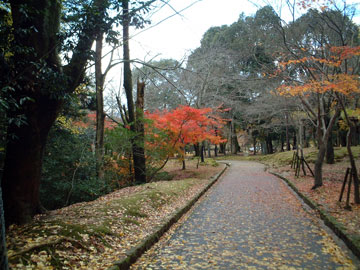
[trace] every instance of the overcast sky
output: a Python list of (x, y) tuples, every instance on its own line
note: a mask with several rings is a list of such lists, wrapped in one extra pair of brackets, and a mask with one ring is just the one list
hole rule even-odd
[[(210, 27), (215, 26), (228, 25), (238, 20), (239, 16), (243, 11), (246, 15), (250, 15), (256, 12), (256, 7), (245, 0), (203, 0), (199, 1), (193, 0), (170, 0), (170, 6), (165, 6), (152, 17), (152, 28), (143, 32), (131, 39), (131, 56), (144, 60), (144, 56), (149, 60), (150, 56), (146, 56), (147, 52), (151, 52), (151, 56), (161, 55), (157, 58), (169, 58), (180, 59), (191, 50), (200, 46), (200, 41), (203, 35)], [(174, 14), (175, 10), (181, 13), (170, 18), (158, 25), (156, 23)], [(181, 12), (184, 8), (188, 8)]]
[[(163, 7), (151, 17), (151, 24), (142, 30), (130, 29), (131, 40), (130, 41), (130, 57), (133, 59), (139, 59), (146, 62), (156, 57), (157, 60), (168, 58), (176, 59), (180, 61), (193, 50), (200, 46), (200, 41), (203, 35), (210, 27), (214, 26), (229, 25), (238, 20), (240, 14), (243, 12), (247, 15), (255, 14), (257, 8), (246, 0), (170, 0), (170, 6), (166, 5)], [(109, 73), (107, 77), (110, 89), (117, 89), (119, 84), (119, 74), (121, 77), (121, 66), (118, 66)], [(103, 65), (107, 65), (106, 60)], [(175, 10), (180, 14), (176, 14)]]
[[(196, 48), (200, 46), (200, 41), (204, 33), (211, 27), (231, 24), (237, 20), (242, 12), (246, 15), (255, 15), (257, 8), (270, 2), (277, 12), (279, 12), (277, 6), (286, 1), (282, 0), (193, 0), (170, 0), (171, 7), (167, 5), (162, 8), (151, 17), (152, 25), (146, 27), (149, 28), (131, 39), (131, 57), (149, 60), (156, 55), (159, 55), (158, 59), (163, 58), (172, 58), (180, 60), (185, 55)], [(176, 15), (157, 25), (158, 22), (174, 14), (177, 10), (180, 14)], [(347, 0), (348, 3), (359, 3), (359, 0)], [(282, 12), (282, 17), (286, 17), (286, 8)], [(359, 16), (355, 19), (359, 24)], [(256, 3), (257, 7), (252, 3)], [(150, 56), (146, 54), (150, 52)]]
[[(277, 5), (284, 2), (284, 0), (170, 0), (170, 6), (166, 5), (150, 17), (152, 23), (142, 30), (138, 30), (130, 29), (130, 34), (133, 36), (130, 41), (130, 55), (132, 59), (136, 58), (144, 61), (148, 61), (156, 57), (157, 60), (164, 58), (170, 58), (180, 60), (191, 53), (191, 51), (200, 46), (200, 41), (203, 35), (210, 27), (215, 26), (228, 25), (237, 21), (241, 12), (248, 16), (255, 14), (257, 9), (267, 3), (271, 2), (273, 7), (278, 11)], [(108, 76), (109, 83), (118, 88), (119, 82), (119, 76), (121, 72), (121, 67), (117, 66)], [(348, 3), (359, 3), (359, 0), (347, 0)], [(359, 13), (355, 19), (358, 24), (360, 23)], [(286, 12), (283, 11), (282, 18)], [(175, 10), (181, 14), (176, 14)]]

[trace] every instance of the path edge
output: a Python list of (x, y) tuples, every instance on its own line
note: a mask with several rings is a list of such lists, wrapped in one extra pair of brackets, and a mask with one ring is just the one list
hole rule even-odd
[(301, 198), (306, 204), (317, 212), (322, 220), (323, 220), (324, 224), (332, 230), (346, 245), (353, 253), (360, 260), (360, 247), (356, 244), (354, 239), (346, 231), (345, 227), (341, 224), (333, 217), (326, 211), (321, 209), (318, 204), (314, 202), (298, 190), (298, 189), (290, 180), (279, 174), (274, 172), (268, 171), (273, 175), (281, 179)]
[(191, 200), (183, 207), (174, 213), (166, 222), (159, 226), (157, 228), (153, 233), (148, 236), (137, 245), (129, 250), (126, 254), (126, 257), (120, 260), (113, 263), (113, 265), (106, 270), (125, 270), (129, 269), (132, 264), (136, 262), (136, 260), (156, 243), (165, 232), (174, 224), (185, 214), (189, 211), (192, 207), (217, 181), (223, 174), (230, 165), (230, 163), (226, 163), (222, 162), (225, 166), (220, 172), (210, 178), (210, 183), (202, 190)]

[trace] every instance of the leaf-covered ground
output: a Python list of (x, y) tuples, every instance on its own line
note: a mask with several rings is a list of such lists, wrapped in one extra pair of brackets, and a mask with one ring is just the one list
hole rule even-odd
[[(279, 167), (274, 170), (289, 179), (299, 190), (301, 192), (313, 201), (317, 203), (320, 207), (334, 217), (356, 241), (359, 246), (360, 244), (360, 205), (355, 204), (353, 196), (354, 189), (353, 185), (350, 194), (350, 203), (351, 209), (346, 209), (347, 184), (341, 203), (339, 200), (340, 194), (346, 170), (349, 166), (349, 161), (346, 159), (339, 161), (334, 164), (323, 164), (323, 186), (313, 190), (311, 189), (314, 184), (314, 179), (310, 176), (308, 170), (305, 177), (301, 171), (300, 177), (295, 177), (294, 169), (291, 169), (289, 165)], [(360, 169), (360, 158), (356, 162), (358, 170)]]
[(169, 233), (133, 265), (131, 269), (358, 269), (358, 261), (352, 261), (342, 245), (338, 245), (333, 239), (332, 234), (327, 232), (316, 217), (309, 210), (305, 211), (301, 202), (287, 186), (276, 177), (264, 172), (264, 166), (257, 163), (232, 161), (232, 165), (228, 171), (187, 218)]
[(187, 162), (188, 168), (185, 172), (177, 169), (181, 166), (173, 162), (165, 169), (174, 176), (172, 181), (164, 181), (125, 188), (102, 197), (92, 202), (81, 203), (50, 212), (45, 215), (36, 216), (33, 222), (24, 226), (11, 226), (7, 233), (8, 252), (11, 269), (106, 269), (111, 266), (113, 262), (123, 257), (125, 253), (153, 231), (157, 225), (162, 223), (179, 208), (183, 206), (209, 183), (209, 178), (220, 171), (224, 166), (200, 166), (196, 170), (196, 160)]
[[(324, 210), (325, 210), (338, 221), (341, 226), (347, 231), (360, 248), (360, 205), (354, 204), (353, 193), (353, 185), (350, 198), (351, 210), (345, 210), (346, 193), (343, 197), (342, 202), (338, 202), (341, 188), (344, 178), (346, 170), (350, 165), (347, 155), (347, 149), (344, 147), (335, 147), (335, 164), (323, 164), (323, 186), (314, 190), (311, 189), (314, 183), (314, 180), (307, 169), (307, 176), (304, 176), (301, 170), (300, 177), (295, 177), (295, 172), (290, 166), (294, 151), (281, 152), (270, 155), (249, 156), (247, 157), (236, 156), (228, 157), (236, 160), (252, 160), (259, 161), (267, 165), (271, 170), (280, 174), (288, 179), (305, 195), (320, 206)], [(304, 148), (304, 155), (311, 168), (313, 169), (317, 154), (317, 149), (313, 148)], [(352, 147), (352, 151), (355, 157), (357, 167), (359, 174), (360, 168), (360, 146)], [(344, 190), (347, 192), (347, 188)]]

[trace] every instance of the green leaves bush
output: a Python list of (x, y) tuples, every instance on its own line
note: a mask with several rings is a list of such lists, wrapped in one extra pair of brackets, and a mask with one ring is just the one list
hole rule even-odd
[(105, 181), (101, 181), (96, 177), (95, 156), (92, 150), (92, 144), (94, 140), (94, 131), (90, 129), (77, 133), (72, 130), (67, 129), (58, 124), (51, 129), (44, 156), (41, 185), (40, 186), (40, 199), (43, 206), (47, 209), (54, 209), (63, 207), (77, 202), (94, 200), (98, 197), (111, 191), (112, 189)]

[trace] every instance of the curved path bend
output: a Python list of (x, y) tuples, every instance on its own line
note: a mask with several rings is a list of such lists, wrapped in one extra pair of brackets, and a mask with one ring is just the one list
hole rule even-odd
[(308, 213), (301, 202), (287, 186), (278, 178), (264, 171), (264, 166), (258, 163), (238, 161), (231, 161), (231, 167), (185, 220), (166, 240), (162, 240), (138, 260), (131, 269), (261, 269), (359, 269), (357, 263), (351, 260), (348, 252), (342, 244), (333, 240), (333, 235), (327, 231), (318, 219)]

